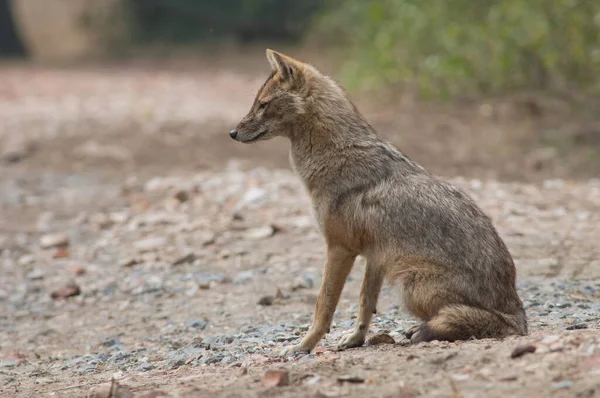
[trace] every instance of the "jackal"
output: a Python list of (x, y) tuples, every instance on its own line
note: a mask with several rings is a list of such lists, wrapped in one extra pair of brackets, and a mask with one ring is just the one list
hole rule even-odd
[(326, 241), (326, 257), (321, 285), (312, 325), (299, 344), (284, 348), (280, 355), (311, 351), (328, 331), (345, 282), (358, 255), (367, 259), (360, 295), (358, 316), (353, 331), (343, 336), (339, 343), (339, 347), (357, 347), (364, 343), (384, 279), (400, 286), (406, 309), (423, 322), (406, 334), (414, 342), (441, 340), (453, 341), (474, 338), (499, 338), (514, 334), (527, 335), (527, 322), (522, 302), (516, 291), (516, 270), (511, 255), (489, 218), (466, 192), (435, 176), (380, 137), (360, 113), (341, 86), (313, 66), (267, 48), (266, 54), (273, 71), (258, 92), (250, 111), (229, 134), (236, 141), (247, 143), (283, 136), (291, 141), (290, 160), (310, 196), (317, 224)]

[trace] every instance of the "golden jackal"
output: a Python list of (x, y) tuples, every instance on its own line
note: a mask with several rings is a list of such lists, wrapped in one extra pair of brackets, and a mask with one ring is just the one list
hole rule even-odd
[(266, 54), (273, 71), (259, 91), (249, 112), (229, 135), (238, 142), (248, 143), (283, 135), (291, 141), (290, 160), (311, 198), (315, 215), (327, 249), (322, 281), (312, 326), (299, 344), (285, 348), (280, 355), (311, 351), (328, 331), (345, 282), (357, 256), (362, 255), (367, 261), (360, 294), (359, 311), (354, 330), (341, 339), (339, 347), (354, 347), (363, 345), (373, 315), (384, 278), (401, 285), (405, 307), (424, 322), (406, 334), (415, 342), (438, 340), (463, 340), (471, 338), (498, 338), (513, 334), (527, 335), (526, 316), (515, 286), (516, 272), (511, 255), (488, 217), (464, 191), (433, 175), (390, 144), (380, 139), (339, 85), (312, 66), (267, 48)]

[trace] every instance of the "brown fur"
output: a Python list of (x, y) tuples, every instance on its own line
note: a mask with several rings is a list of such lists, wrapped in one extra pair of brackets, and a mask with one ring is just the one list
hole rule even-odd
[(290, 160), (311, 198), (313, 212), (326, 242), (327, 251), (323, 277), (312, 326), (299, 344), (285, 349), (282, 354), (311, 351), (328, 331), (346, 279), (358, 254), (368, 259), (360, 293), (358, 318), (354, 330), (341, 339), (340, 347), (355, 347), (363, 344), (373, 315), (384, 278), (401, 286), (406, 308), (424, 322), (410, 334), (413, 341), (446, 340), (462, 340), (471, 338), (504, 337), (513, 334), (527, 334), (527, 323), (522, 304), (515, 287), (516, 271), (510, 253), (488, 217), (464, 191), (433, 175), (378, 136), (340, 86), (312, 66), (268, 49), (267, 56), (273, 71), (257, 95), (250, 111), (231, 134), (239, 142), (253, 142), (279, 136), (287, 137), (291, 142)]

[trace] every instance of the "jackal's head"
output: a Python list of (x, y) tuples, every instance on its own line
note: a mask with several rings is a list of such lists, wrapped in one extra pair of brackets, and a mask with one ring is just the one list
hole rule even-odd
[(309, 65), (267, 48), (266, 55), (272, 68), (272, 72), (259, 91), (248, 114), (241, 120), (235, 129), (230, 132), (230, 136), (235, 140), (246, 143), (269, 139), (276, 136), (288, 136), (293, 126), (298, 124), (299, 118), (306, 113), (306, 104), (310, 89), (308, 81), (317, 71)]

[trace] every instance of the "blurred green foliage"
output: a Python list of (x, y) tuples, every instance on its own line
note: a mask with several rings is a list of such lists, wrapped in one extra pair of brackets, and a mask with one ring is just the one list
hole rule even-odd
[(352, 89), (376, 89), (393, 84), (416, 85), (420, 93), (429, 97), (447, 97), (465, 93), (499, 93), (517, 89), (550, 90), (580, 90), (600, 94), (600, 1), (594, 0), (359, 0), (329, 0), (328, 10), (317, 19), (315, 34), (319, 37), (333, 37), (351, 49), (351, 60), (342, 67), (342, 80)]
[(291, 1), (281, 0), (125, 0), (130, 13), (136, 22), (134, 32), (135, 38), (142, 42), (165, 42), (176, 43), (232, 37), (244, 41), (267, 39), (294, 40), (301, 37), (322, 0), (295, 0)]

